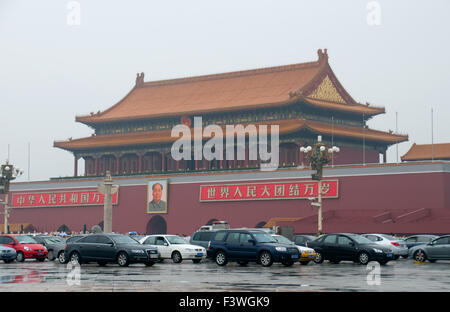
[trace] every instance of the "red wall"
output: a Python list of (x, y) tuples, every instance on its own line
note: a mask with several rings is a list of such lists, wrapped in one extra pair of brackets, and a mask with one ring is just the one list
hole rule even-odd
[[(405, 233), (439, 233), (450, 232), (450, 197), (449, 193), (450, 173), (433, 173), (357, 176), (338, 177), (339, 183), (339, 199), (325, 199), (323, 203), (325, 232), (382, 232)], [(200, 183), (187, 183), (185, 184), (169, 184), (168, 214), (160, 214), (167, 223), (167, 232), (174, 234), (191, 234), (202, 225), (206, 224), (210, 219), (227, 220), (232, 227), (253, 227), (261, 221), (267, 221), (274, 217), (307, 217), (303, 222), (282, 222), (278, 224), (293, 226), (296, 233), (314, 233), (317, 229), (317, 208), (311, 206), (309, 200), (290, 200), (244, 201), (205, 203), (199, 202)], [(103, 206), (89, 206), (84, 207), (25, 208), (13, 209), (9, 223), (31, 223), (40, 231), (55, 231), (60, 225), (65, 224), (72, 230), (81, 231), (85, 223), (89, 229), (103, 220)], [(148, 222), (155, 214), (146, 214), (147, 187), (143, 186), (121, 186), (119, 190), (119, 204), (113, 207), (113, 231), (120, 232), (136, 231), (145, 233)], [(395, 222), (395, 218), (406, 213), (418, 210), (423, 208), (429, 209), (430, 215), (416, 220)], [(389, 210), (394, 222), (378, 222), (373, 217)], [(333, 216), (326, 215), (333, 210)]]

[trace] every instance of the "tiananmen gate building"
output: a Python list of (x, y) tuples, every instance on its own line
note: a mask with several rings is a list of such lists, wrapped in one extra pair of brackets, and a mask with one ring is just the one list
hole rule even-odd
[[(300, 148), (316, 144), (319, 134), (327, 147), (338, 146), (340, 151), (324, 169), (323, 189), (323, 227), (325, 232), (447, 233), (450, 225), (450, 165), (447, 161), (387, 163), (386, 152), (390, 146), (409, 140), (407, 135), (371, 129), (367, 126), (367, 121), (385, 112), (385, 108), (356, 102), (339, 82), (328, 62), (327, 49), (318, 51), (318, 61), (274, 67), (168, 80), (145, 82), (143, 73), (137, 75), (135, 86), (117, 103), (104, 111), (76, 117), (76, 121), (91, 127), (95, 132), (89, 137), (54, 142), (53, 146), (74, 153), (74, 177), (52, 179), (45, 181), (14, 183), (11, 190), (11, 223), (30, 223), (39, 231), (54, 231), (63, 227), (76, 232), (103, 222), (103, 197), (95, 191), (109, 170), (119, 190), (113, 201), (113, 228), (114, 232), (165, 233), (191, 235), (196, 229), (215, 220), (227, 220), (232, 227), (259, 227), (272, 225), (291, 226), (295, 233), (315, 233), (317, 229), (317, 210), (308, 199), (318, 195), (317, 181), (312, 181), (308, 159), (300, 152)], [(249, 133), (245, 132), (243, 142), (234, 144), (234, 156), (241, 147), (245, 152), (245, 159), (225, 159), (225, 149), (220, 159), (172, 159), (171, 149), (177, 138), (170, 134), (176, 125), (186, 125), (194, 133), (194, 119), (201, 116), (202, 126), (216, 125), (225, 130), (227, 125), (242, 125), (245, 129), (252, 124), (256, 127), (277, 125), (279, 130), (279, 168), (274, 171), (260, 171), (261, 159), (249, 157), (252, 147)], [(165, 204), (152, 209), (152, 186), (161, 184)], [(84, 173), (79, 175), (78, 162), (84, 160)], [(204, 135), (201, 139), (204, 144), (211, 138)]]

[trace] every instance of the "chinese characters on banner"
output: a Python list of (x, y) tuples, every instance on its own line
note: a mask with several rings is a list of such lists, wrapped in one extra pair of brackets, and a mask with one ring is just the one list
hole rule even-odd
[[(243, 184), (204, 185), (200, 185), (200, 202), (221, 201), (252, 200), (299, 199), (305, 199), (318, 196), (318, 181), (308, 181), (304, 182), (285, 182), (265, 183)], [(338, 180), (321, 180), (322, 188), (322, 198), (338, 198)]]
[[(12, 208), (51, 207), (77, 206), (100, 205), (104, 205), (104, 196), (95, 190), (84, 190), (82, 191), (54, 192), (28, 193), (21, 193), (13, 194), (12, 203)], [(113, 205), (117, 205), (118, 199), (118, 193), (112, 194), (112, 201)]]

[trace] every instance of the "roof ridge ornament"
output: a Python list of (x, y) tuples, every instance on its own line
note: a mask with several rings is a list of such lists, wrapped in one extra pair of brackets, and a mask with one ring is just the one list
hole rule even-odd
[(322, 52), (322, 49), (318, 49), (317, 53), (318, 53), (319, 62), (325, 61), (329, 60), (328, 59), (327, 49), (325, 47), (325, 50), (324, 48)]
[(144, 86), (144, 72), (141, 72), (141, 74), (137, 73), (136, 79), (136, 83), (135, 87), (139, 88)]

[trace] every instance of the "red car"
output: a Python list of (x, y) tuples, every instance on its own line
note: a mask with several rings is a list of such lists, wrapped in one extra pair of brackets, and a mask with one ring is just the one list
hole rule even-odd
[(46, 260), (48, 253), (47, 248), (42, 245), (37, 243), (32, 237), (25, 235), (5, 234), (0, 236), (0, 244), (5, 246), (10, 247), (15, 249), (17, 253), (16, 261), (22, 262), (26, 259), (36, 259), (41, 262)]

